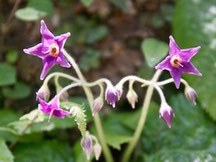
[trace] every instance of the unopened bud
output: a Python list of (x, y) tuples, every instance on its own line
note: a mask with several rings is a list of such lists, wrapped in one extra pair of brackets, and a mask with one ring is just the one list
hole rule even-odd
[(138, 100), (138, 97), (136, 93), (133, 89), (130, 89), (127, 94), (127, 98), (129, 103), (131, 104), (132, 108), (135, 108), (135, 104)]
[(95, 159), (98, 160), (99, 160), (100, 154), (101, 156), (102, 149), (101, 145), (98, 143), (97, 142), (94, 146), (94, 151)]
[(192, 88), (190, 86), (186, 86), (185, 89), (185, 95), (187, 99), (191, 101), (195, 106), (196, 104), (196, 91)]
[(107, 87), (106, 91), (105, 92), (105, 98), (109, 104), (111, 104), (113, 108), (115, 107), (116, 103), (116, 102), (118, 99), (118, 94), (115, 88), (112, 84), (108, 84)]
[(93, 150), (92, 143), (92, 138), (89, 132), (87, 130), (86, 134), (86, 138), (82, 138), (81, 143), (82, 149), (84, 150), (87, 160), (90, 160), (91, 155)]
[(94, 100), (93, 107), (93, 115), (94, 115), (98, 112), (100, 111), (103, 106), (104, 102), (102, 97), (99, 96), (99, 97)]
[(171, 128), (171, 123), (173, 115), (173, 111), (171, 107), (165, 102), (164, 101), (161, 105), (161, 106), (159, 110), (159, 117), (163, 119), (169, 128)]
[(50, 96), (50, 92), (48, 87), (47, 84), (43, 84), (39, 90), (37, 91), (39, 92), (36, 92), (37, 97), (36, 98), (38, 101), (38, 97), (39, 98), (45, 101), (48, 101)]

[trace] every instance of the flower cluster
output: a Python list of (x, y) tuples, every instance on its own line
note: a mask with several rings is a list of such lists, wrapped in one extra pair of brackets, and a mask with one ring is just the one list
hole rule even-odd
[[(93, 116), (102, 109), (104, 102), (104, 98), (114, 109), (117, 101), (121, 98), (123, 91), (123, 86), (126, 81), (129, 81), (129, 89), (127, 94), (127, 98), (132, 107), (135, 108), (135, 105), (138, 100), (138, 96), (133, 88), (133, 85), (135, 81), (142, 83), (145, 87), (146, 85), (151, 86), (157, 90), (160, 96), (161, 104), (159, 111), (159, 117), (164, 120), (168, 127), (171, 127), (171, 122), (174, 115), (172, 108), (167, 103), (162, 90), (161, 90), (160, 86), (167, 84), (174, 81), (176, 88), (179, 89), (181, 81), (185, 86), (185, 97), (195, 105), (196, 92), (185, 80), (181, 79), (182, 73), (195, 74), (193, 75), (202, 76), (202, 75), (191, 62), (192, 57), (198, 53), (200, 46), (187, 49), (180, 49), (171, 35), (170, 37), (169, 48), (169, 55), (160, 63), (156, 66), (157, 72), (161, 72), (161, 70), (167, 70), (173, 79), (160, 82), (158, 82), (153, 79), (149, 81), (135, 76), (128, 76), (124, 78), (115, 86), (107, 79), (100, 79), (91, 83), (86, 82), (85, 80), (75, 78), (66, 74), (61, 74), (62, 76), (75, 82), (65, 87), (58, 85), (56, 78), (56, 85), (57, 93), (49, 103), (50, 92), (47, 84), (49, 76), (45, 79), (43, 84), (37, 93), (37, 99), (39, 103), (38, 108), (41, 112), (49, 115), (49, 120), (53, 117), (62, 119), (68, 115), (73, 115), (74, 111), (67, 111), (60, 108), (60, 100), (67, 100), (69, 96), (68, 95), (67, 90), (76, 86), (90, 87), (97, 85), (99, 85), (101, 91), (100, 96), (95, 99), (93, 104), (92, 113)], [(36, 56), (42, 59), (43, 67), (40, 77), (41, 81), (45, 78), (48, 72), (54, 65), (58, 64), (63, 67), (68, 68), (72, 65), (77, 72), (79, 77), (81, 72), (80, 72), (78, 67), (72, 57), (69, 56), (64, 49), (64, 45), (70, 34), (69, 32), (55, 37), (49, 30), (42, 19), (40, 32), (42, 36), (42, 42), (30, 48), (24, 50), (25, 53)], [(85, 153), (88, 160), (89, 160), (93, 152), (97, 161), (99, 159), (102, 149), (96, 137), (92, 135), (86, 130), (86, 134), (82, 133), (81, 145)], [(103, 82), (106, 84), (106, 89), (104, 94)]]

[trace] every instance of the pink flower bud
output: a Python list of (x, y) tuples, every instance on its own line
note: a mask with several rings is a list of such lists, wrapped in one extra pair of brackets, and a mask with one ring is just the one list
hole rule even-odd
[(113, 107), (114, 108), (116, 104), (116, 100), (117, 101), (119, 97), (118, 98), (118, 94), (115, 88), (116, 87), (112, 87), (114, 86), (110, 84), (106, 86), (108, 87), (107, 88), (105, 92), (105, 98), (109, 104), (111, 104)]
[(104, 102), (103, 103), (103, 98), (99, 96), (99, 97), (94, 100), (93, 107), (93, 115), (94, 115), (98, 112), (100, 111), (103, 106)]
[(50, 92), (48, 86), (45, 84), (43, 84), (39, 90), (37, 91), (39, 92), (36, 92), (37, 97), (36, 98), (38, 101), (38, 97), (39, 98), (45, 101), (48, 101), (50, 96)]
[(159, 110), (159, 117), (163, 119), (169, 128), (171, 128), (171, 122), (173, 115), (173, 111), (171, 107), (165, 102), (164, 101), (161, 105), (160, 109)]
[(81, 143), (82, 149), (84, 150), (87, 160), (91, 160), (90, 159), (93, 149), (92, 142), (92, 138), (89, 132), (87, 130), (86, 134), (86, 138), (82, 138)]
[(98, 143), (97, 142), (94, 146), (94, 151), (95, 159), (98, 160), (99, 160), (100, 154), (101, 156), (102, 149), (101, 145)]
[(128, 91), (127, 96), (128, 102), (131, 104), (132, 108), (135, 108), (135, 104), (138, 100), (138, 97), (136, 93), (133, 89), (132, 89)]
[(187, 99), (191, 101), (195, 106), (196, 104), (196, 91), (192, 88), (189, 86), (188, 85), (185, 89), (185, 95)]

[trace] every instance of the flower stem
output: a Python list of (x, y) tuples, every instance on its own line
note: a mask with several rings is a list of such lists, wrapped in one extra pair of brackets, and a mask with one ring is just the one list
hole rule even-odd
[(152, 84), (150, 84), (147, 90), (143, 105), (142, 110), (138, 124), (135, 132), (133, 137), (129, 143), (128, 147), (127, 147), (125, 152), (124, 153), (122, 158), (122, 162), (128, 162), (131, 155), (133, 151), (135, 146), (136, 146), (138, 139), (139, 139), (143, 129), (146, 119), (148, 111), (148, 110), (152, 96), (154, 88), (154, 85), (155, 83), (158, 79), (162, 71), (157, 70), (152, 79)]
[[(109, 149), (108, 145), (107, 145), (103, 130), (102, 128), (101, 121), (98, 114), (96, 114), (92, 117), (94, 118), (94, 122), (96, 126), (96, 129), (100, 143), (101, 143), (104, 155), (107, 162), (113, 162), (113, 158)], [(87, 97), (88, 101), (90, 105), (91, 110), (93, 113), (93, 106), (94, 98), (91, 89), (87, 86), (85, 85), (86, 81), (78, 66), (72, 57), (64, 50), (63, 52), (65, 57), (66, 57), (73, 67), (82, 83), (84, 83), (83, 86), (83, 88)]]

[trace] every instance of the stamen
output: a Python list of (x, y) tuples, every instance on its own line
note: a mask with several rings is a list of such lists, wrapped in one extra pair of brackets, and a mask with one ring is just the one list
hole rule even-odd
[(59, 49), (58, 45), (54, 44), (52, 44), (50, 48), (49, 52), (52, 56), (57, 57), (59, 54)]
[(183, 67), (182, 63), (181, 65), (181, 60), (179, 56), (175, 55), (171, 58), (170, 62), (173, 67), (179, 67), (179, 66)]
[(50, 121), (50, 120), (53, 114), (54, 110), (55, 109), (52, 109), (49, 116), (48, 121), (49, 123)]

